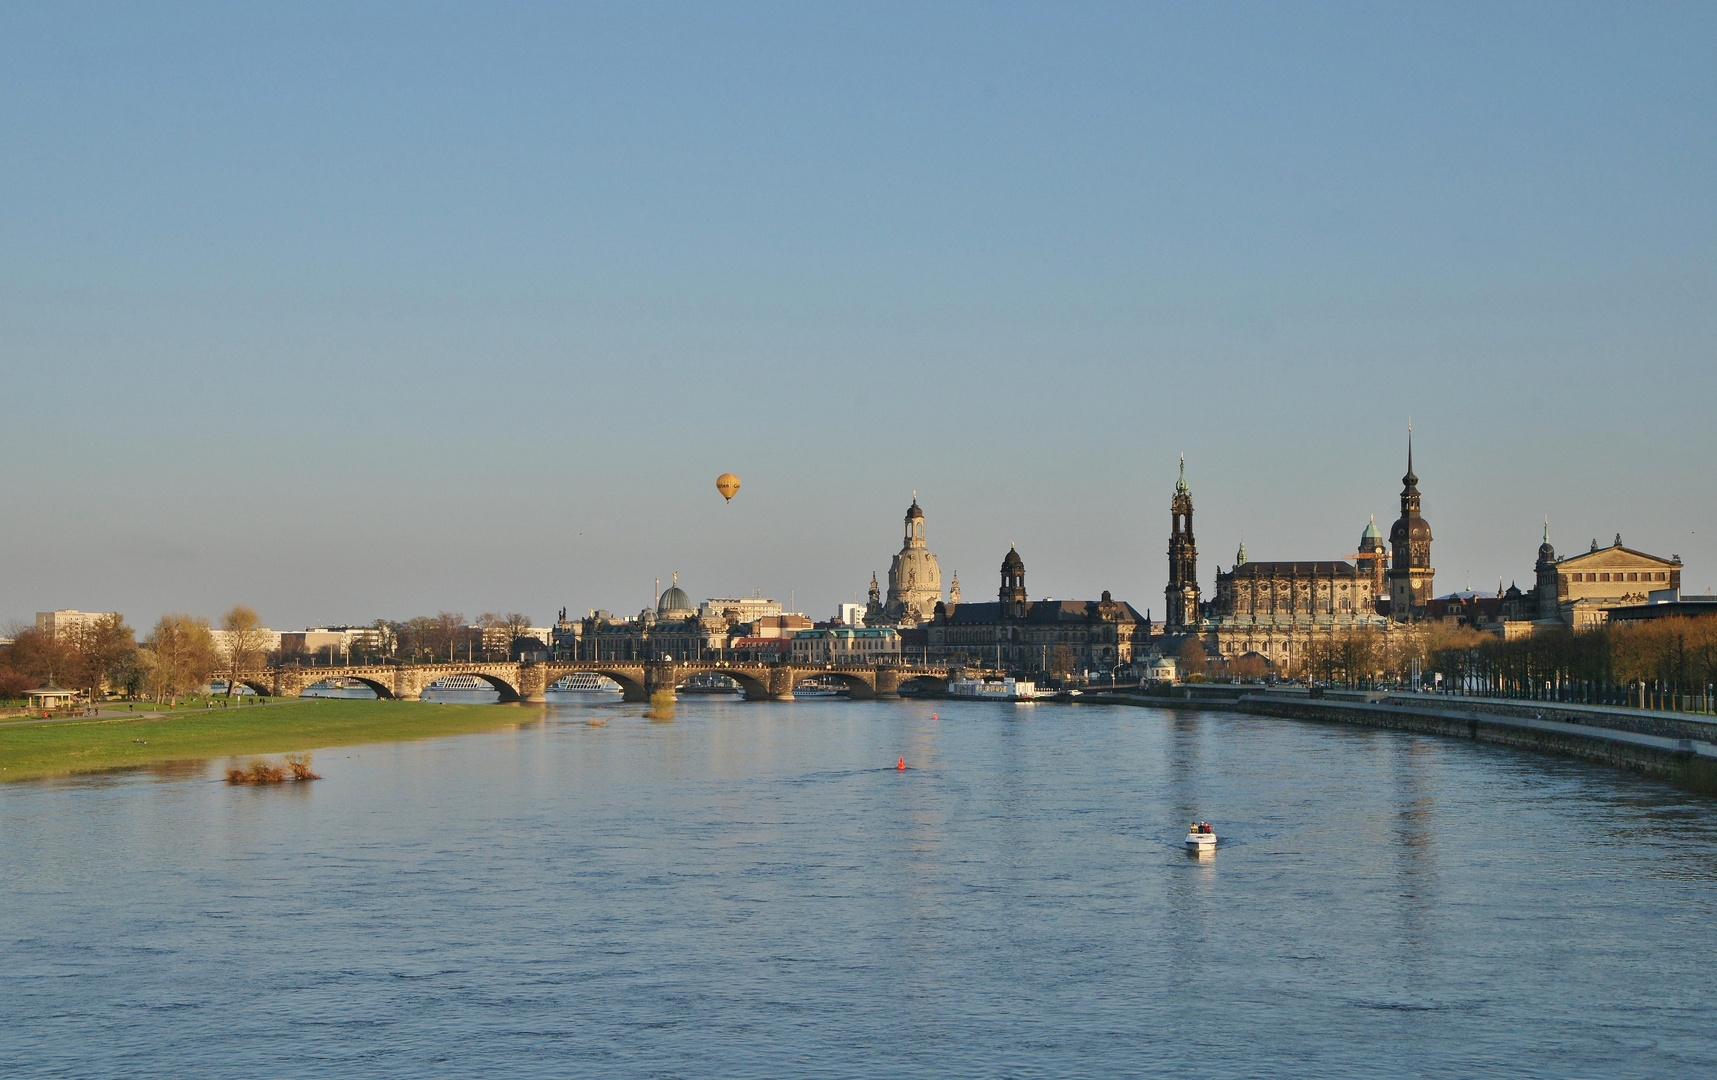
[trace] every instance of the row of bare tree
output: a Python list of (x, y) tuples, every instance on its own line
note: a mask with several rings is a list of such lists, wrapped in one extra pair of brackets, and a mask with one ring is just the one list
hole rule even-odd
[(1707, 709), (1710, 687), (1717, 682), (1717, 617), (1659, 619), (1636, 623), (1619, 623), (1579, 633), (1556, 632), (1507, 641), (1483, 634), (1476, 640), (1444, 647), (1433, 654), (1430, 670), (1442, 672), (1446, 683), (1513, 694), (1569, 700), (1609, 700), (1615, 690), (1642, 692), (1650, 687), (1649, 699), (1684, 708), (1690, 699)]
[(358, 663), (374, 663), (394, 660), (411, 661), (505, 659), (511, 643), (531, 629), (532, 621), (522, 613), (485, 613), (469, 624), (462, 614), (443, 611), (434, 616), (422, 616), (402, 621), (378, 619), (368, 627), (373, 633), (354, 641), (349, 653), (350, 659)]
[[(1387, 631), (1360, 629), (1314, 638), (1291, 674), (1326, 683), (1353, 686), (1403, 682), (1417, 669), (1425, 681), (1440, 673), (1444, 687), (1567, 700), (1608, 701), (1648, 683), (1666, 701), (1703, 700), (1717, 680), (1717, 617), (1675, 618), (1611, 625), (1578, 633), (1562, 629), (1510, 640), (1464, 627), (1435, 624)], [(1251, 656), (1212, 662), (1197, 639), (1187, 639), (1179, 652), (1183, 667), (1190, 672), (1246, 677), (1262, 676), (1268, 668), (1262, 658)]]
[[(214, 629), (207, 618), (185, 614), (164, 615), (140, 646), (121, 615), (105, 616), (89, 625), (47, 634), (29, 626), (14, 630), (13, 643), (0, 651), (0, 698), (15, 698), (46, 684), (85, 691), (93, 697), (110, 692), (168, 702), (194, 692), (216, 677), (225, 677), (231, 695), (237, 673), (276, 660), (296, 658), (271, 656), (272, 639), (254, 610), (240, 604), (227, 613), (220, 622), (221, 648), (217, 649)], [(471, 626), (459, 614), (444, 612), (399, 622), (378, 619), (369, 638), (355, 643), (346, 658), (357, 661), (505, 658), (508, 645), (532, 626), (526, 615), (485, 613)]]

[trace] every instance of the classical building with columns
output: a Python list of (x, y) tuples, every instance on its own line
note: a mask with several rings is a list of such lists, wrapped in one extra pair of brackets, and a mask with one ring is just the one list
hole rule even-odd
[(1656, 592), (1658, 599), (1679, 599), (1682, 563), (1678, 554), (1666, 559), (1624, 546), (1619, 532), (1611, 545), (1600, 546), (1595, 538), (1587, 552), (1559, 559), (1550, 540), (1547, 519), (1534, 567), (1535, 587), (1523, 594), (1514, 589), (1519, 601), (1506, 605), (1502, 627), (1506, 638), (1549, 629), (1587, 630), (1605, 624), (1610, 609), (1647, 603)]

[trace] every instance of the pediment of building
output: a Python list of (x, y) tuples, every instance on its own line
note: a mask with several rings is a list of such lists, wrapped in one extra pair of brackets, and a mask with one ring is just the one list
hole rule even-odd
[(1648, 567), (1652, 569), (1673, 568), (1680, 565), (1671, 560), (1626, 548), (1613, 546), (1559, 560), (1557, 566), (1561, 568), (1584, 570), (1604, 570), (1618, 568), (1627, 569)]

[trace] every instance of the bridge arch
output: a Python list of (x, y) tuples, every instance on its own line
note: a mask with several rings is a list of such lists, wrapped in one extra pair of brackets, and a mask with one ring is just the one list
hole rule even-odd
[(621, 689), (623, 702), (648, 702), (649, 693), (643, 681), (625, 670), (595, 666), (581, 666), (578, 670), (592, 671), (617, 683)]
[[(391, 687), (372, 678), (342, 672), (329, 676), (303, 684), (299, 696), (334, 679), (358, 683), (375, 693), (377, 699), (390, 699), (395, 697)], [(242, 679), (255, 688), (257, 684)], [(267, 689), (258, 692), (269, 693)]]
[(947, 694), (949, 680), (945, 677), (931, 674), (917, 674), (902, 678), (900, 686), (904, 688), (909, 683), (916, 684), (919, 694), (923, 696), (943, 696)]
[(500, 704), (517, 703), (523, 699), (517, 687), (508, 681), (498, 676), (479, 670), (439, 672), (435, 679), (423, 686), (424, 692), (434, 688), (436, 683), (453, 676), (466, 676), (473, 677), (487, 683), (497, 691)]
[(850, 692), (852, 700), (867, 700), (876, 697), (876, 690), (873, 682), (860, 675), (829, 669), (820, 670), (808, 669), (795, 673), (794, 690), (805, 683), (820, 679), (833, 679), (845, 685)]
[(723, 675), (739, 684), (746, 700), (770, 700), (771, 692), (768, 682), (742, 670), (722, 668), (723, 669), (711, 669), (712, 673)]

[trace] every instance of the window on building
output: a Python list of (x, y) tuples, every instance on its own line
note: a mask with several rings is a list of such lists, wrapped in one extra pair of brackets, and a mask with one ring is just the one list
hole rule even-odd
[(1630, 582), (1638, 582), (1639, 577), (1637, 572), (1629, 572), (1626, 579)]

